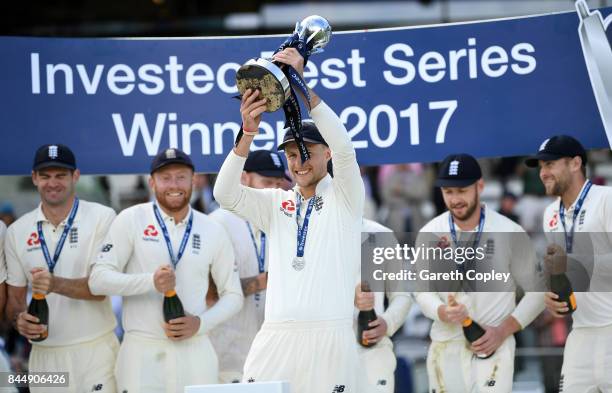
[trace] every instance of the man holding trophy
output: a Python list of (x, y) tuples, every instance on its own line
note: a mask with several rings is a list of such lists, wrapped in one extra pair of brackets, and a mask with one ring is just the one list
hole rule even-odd
[[(364, 189), (351, 140), (341, 120), (316, 94), (307, 88), (302, 78), (304, 65), (308, 56), (323, 46), (329, 39), (329, 27), (322, 17), (309, 17), (297, 25), (295, 33), (271, 59), (285, 70), (266, 60), (254, 66), (254, 73), (245, 77), (256, 80), (253, 84), (241, 82), (243, 68), (238, 73), (238, 85), (244, 87), (241, 104), (242, 130), (235, 147), (223, 164), (214, 189), (215, 197), (222, 207), (237, 214), (263, 230), (269, 238), (269, 273), (264, 325), (254, 340), (244, 368), (244, 382), (289, 380), (293, 393), (331, 392), (354, 392), (358, 360), (352, 325), (354, 288), (358, 278), (361, 219), (364, 200)], [(271, 75), (279, 77), (271, 83), (280, 87), (281, 99), (275, 103), (283, 105), (287, 116), (288, 130), (279, 149), (285, 151), (291, 175), (297, 184), (293, 190), (269, 189), (254, 189), (241, 185), (240, 179), (252, 140), (257, 133), (262, 114), (273, 103), (263, 77)], [(287, 75), (303, 87), (296, 87), (308, 104), (313, 122), (302, 121), (294, 106), (296, 96), (289, 86)], [(327, 173), (327, 163), (333, 154), (335, 173), (333, 180)]]

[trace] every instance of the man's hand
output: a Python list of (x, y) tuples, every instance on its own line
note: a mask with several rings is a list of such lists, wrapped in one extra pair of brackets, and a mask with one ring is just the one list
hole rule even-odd
[(544, 257), (544, 265), (546, 270), (551, 274), (561, 274), (567, 272), (567, 255), (564, 249), (560, 246), (556, 244), (550, 244), (547, 248), (546, 254)]
[(367, 344), (373, 344), (378, 342), (386, 335), (387, 329), (387, 324), (385, 320), (379, 315), (376, 320), (369, 323), (368, 325), (371, 329), (364, 331), (362, 338)]
[(47, 269), (39, 268), (33, 268), (30, 272), (32, 276), (32, 291), (35, 292), (46, 294), (53, 292), (54, 284), (53, 276)]
[(260, 292), (267, 288), (268, 272), (264, 272), (254, 276), (240, 279), (244, 295), (247, 296)]
[(170, 340), (174, 341), (178, 341), (187, 339), (193, 337), (198, 331), (200, 327), (201, 322), (199, 317), (187, 314), (185, 317), (174, 319), (169, 321), (169, 323), (164, 323), (163, 326), (166, 335)]
[(554, 317), (558, 318), (562, 318), (565, 316), (562, 313), (570, 311), (567, 302), (561, 302), (557, 300), (559, 297), (558, 295), (552, 292), (546, 292), (544, 297), (544, 301), (546, 308)]
[(496, 327), (490, 326), (481, 326), (485, 330), (485, 334), (477, 340), (472, 343), (471, 349), (474, 353), (487, 356), (491, 354), (497, 350), (505, 340), (508, 336), (505, 331), (501, 326)]
[(295, 69), (303, 79), (304, 63), (304, 58), (300, 54), (295, 48), (287, 48), (275, 54), (272, 58), (272, 60), (285, 64), (289, 65)]
[(157, 291), (163, 293), (174, 289), (176, 285), (176, 277), (174, 271), (170, 265), (164, 265), (159, 267), (158, 267), (154, 274), (154, 284)]
[(458, 303), (453, 295), (448, 295), (448, 305), (442, 305), (438, 307), (438, 315), (441, 321), (448, 323), (457, 324), (461, 324), (465, 319), (469, 317), (467, 307), (463, 304)]
[(243, 131), (250, 133), (256, 132), (259, 128), (262, 113), (266, 111), (267, 100), (264, 98), (258, 99), (260, 95), (259, 90), (255, 90), (247, 89), (242, 96), (240, 109), (242, 120)]
[(28, 339), (36, 339), (40, 337), (48, 328), (44, 325), (38, 324), (39, 320), (38, 318), (29, 314), (25, 311), (18, 314), (16, 323), (16, 327), (19, 333), (23, 336)]
[(354, 303), (355, 307), (361, 311), (370, 310), (374, 308), (375, 302), (375, 297), (373, 292), (363, 292), (361, 289), (361, 282), (355, 288), (355, 294)]

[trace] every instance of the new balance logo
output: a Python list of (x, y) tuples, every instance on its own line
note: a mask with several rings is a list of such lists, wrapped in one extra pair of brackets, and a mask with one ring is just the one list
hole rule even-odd
[(103, 388), (103, 384), (97, 384), (93, 386), (91, 391), (93, 392), (97, 391), (101, 391)]
[(344, 392), (345, 388), (345, 385), (335, 385), (334, 389), (333, 389), (332, 393), (340, 393)]
[(387, 381), (384, 379), (379, 380), (377, 381), (377, 385), (384, 386), (388, 385), (387, 384)]
[(54, 159), (58, 158), (58, 146), (54, 145), (50, 145), (48, 149), (48, 154), (49, 158)]
[(255, 380), (253, 377), (251, 377), (248, 379), (248, 383), (252, 383), (256, 381)]
[(496, 383), (496, 381), (492, 379), (487, 381), (486, 380), (485, 386), (490, 387), (494, 387)]
[(103, 245), (103, 246), (101, 250), (102, 253), (106, 253), (110, 251), (113, 247), (113, 245), (111, 244), (107, 244)]
[(459, 161), (455, 160), (451, 162), (449, 166), (449, 170), (448, 175), (451, 176), (456, 176), (458, 175), (459, 167)]

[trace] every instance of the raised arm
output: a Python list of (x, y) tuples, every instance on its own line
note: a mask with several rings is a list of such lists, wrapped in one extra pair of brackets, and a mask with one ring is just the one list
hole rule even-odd
[(258, 190), (241, 185), (241, 177), (246, 159), (248, 155), (253, 138), (257, 135), (262, 113), (265, 109), (266, 99), (258, 100), (259, 92), (248, 90), (244, 93), (241, 103), (241, 113), (243, 125), (243, 134), (236, 146), (228, 155), (221, 168), (215, 184), (213, 192), (216, 200), (222, 208), (233, 212), (248, 220), (265, 231), (269, 228), (269, 218), (271, 214), (273, 195), (273, 190)]
[[(334, 183), (347, 205), (354, 214), (361, 216), (363, 212), (363, 206), (365, 198), (365, 191), (356, 157), (356, 153), (344, 124), (332, 109), (324, 102), (318, 96), (313, 90), (309, 89), (310, 99), (310, 115), (315, 124), (332, 151), (332, 158), (334, 169)], [(288, 48), (274, 55), (273, 60), (290, 65), (303, 76), (304, 60), (295, 48)]]

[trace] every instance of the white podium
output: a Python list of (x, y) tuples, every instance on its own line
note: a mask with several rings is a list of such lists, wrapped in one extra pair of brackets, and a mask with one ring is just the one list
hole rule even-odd
[(203, 385), (197, 386), (189, 386), (185, 387), (184, 393), (290, 393), (290, 386), (288, 381), (276, 381), (274, 382), (258, 382), (250, 383), (228, 384)]

